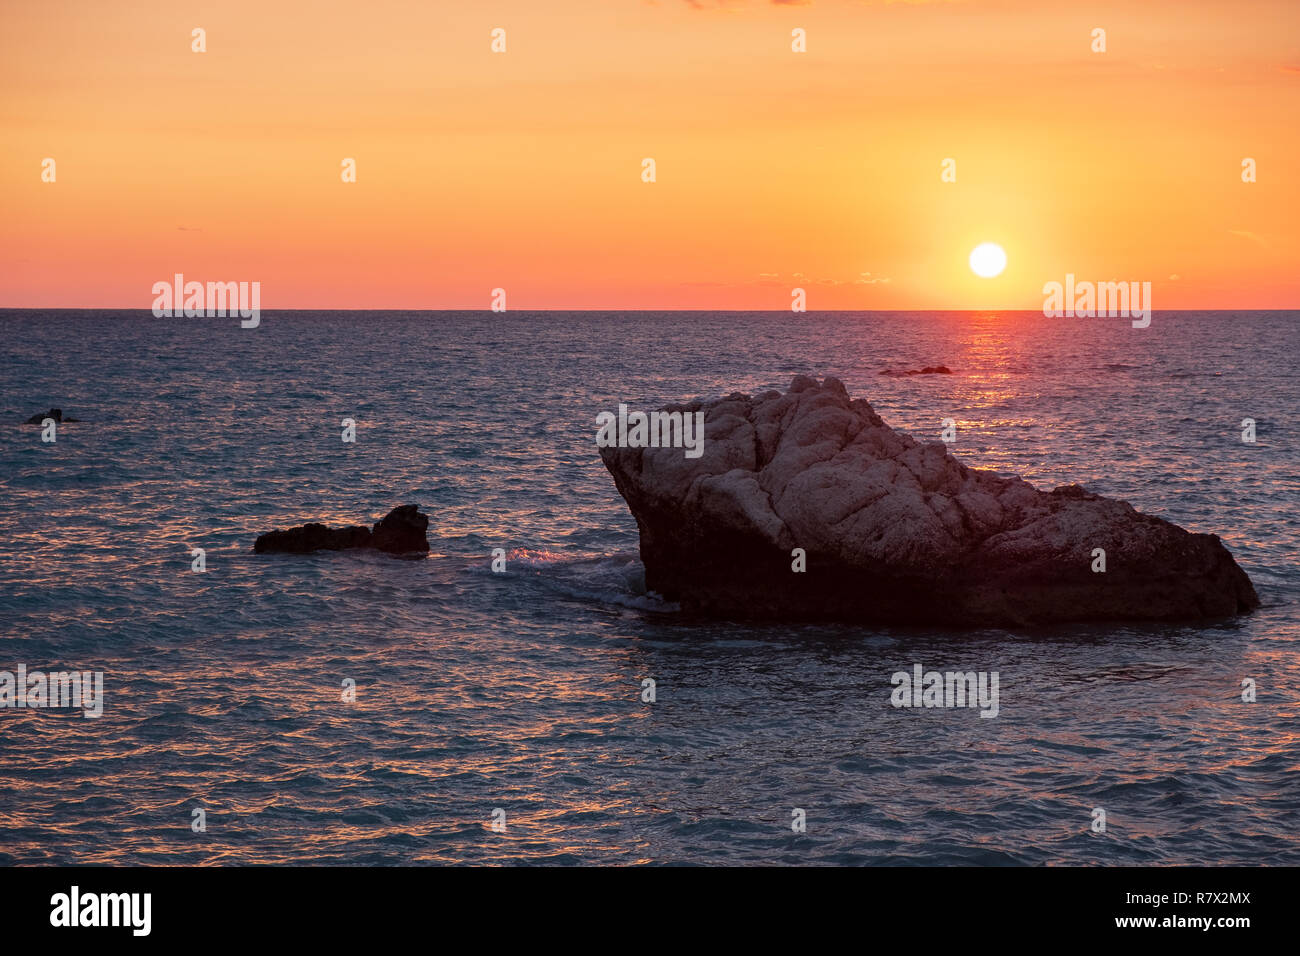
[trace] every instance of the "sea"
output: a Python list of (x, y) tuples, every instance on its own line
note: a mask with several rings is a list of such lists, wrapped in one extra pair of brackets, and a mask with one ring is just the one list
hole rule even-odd
[[(144, 310), (0, 310), (0, 672), (100, 672), (103, 710), (0, 706), (0, 864), (983, 865), (1300, 864), (1300, 639), (1300, 312), (1157, 312), (1144, 330), (1123, 318), (1045, 318), (1038, 312), (268, 311), (248, 330), (235, 318), (156, 318)], [(1200, 622), (953, 629), (697, 620), (645, 589), (636, 526), (594, 443), (599, 412), (786, 388), (796, 374), (837, 377), (895, 428), (936, 441), (947, 418), (957, 426), (950, 452), (972, 467), (1019, 475), (1043, 489), (1074, 482), (1195, 531), (1218, 534), (1253, 580), (1263, 606), (1250, 616)], [(406, 502), (430, 515), (430, 555), (417, 561), (364, 552), (254, 555), (257, 534), (302, 523), (369, 524)], [(999, 675), (998, 716), (970, 708), (896, 708), (891, 675), (916, 668)], [(78, 419), (49, 431), (23, 421), (53, 406)], [(898, 374), (942, 364), (953, 374)]]

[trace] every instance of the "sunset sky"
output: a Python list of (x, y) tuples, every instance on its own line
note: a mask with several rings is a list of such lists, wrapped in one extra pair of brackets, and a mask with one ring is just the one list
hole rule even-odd
[[(57, 0), (0, 7), (0, 306), (151, 307), (153, 283), (181, 271), (188, 279), (261, 281), (263, 308), (488, 308), (492, 288), (506, 288), (509, 308), (788, 308), (796, 285), (814, 309), (1042, 308), (1044, 282), (1063, 279), (1151, 281), (1160, 308), (1300, 308), (1300, 2), (1181, 0), (1068, 3), (1020, 0), (913, 3), (741, 0), (382, 0), (294, 3), (271, 0)], [(983, 240), (1002, 245), (1009, 265), (996, 279), (976, 278), (966, 257)], [(343, 158), (356, 158), (357, 183), (340, 181)], [(207, 53), (190, 52), (194, 27), (206, 29)], [(807, 30), (807, 53), (791, 52), (792, 29)], [(506, 29), (507, 53), (490, 51), (494, 27)], [(656, 160), (657, 182), (641, 182), (642, 158)], [(1258, 182), (1242, 183), (1244, 157), (1256, 159)], [(41, 182), (43, 158), (56, 160), (57, 182)], [(943, 159), (955, 159), (957, 182), (941, 182)], [(1095, 27), (1106, 30), (1106, 53), (1091, 52)]]

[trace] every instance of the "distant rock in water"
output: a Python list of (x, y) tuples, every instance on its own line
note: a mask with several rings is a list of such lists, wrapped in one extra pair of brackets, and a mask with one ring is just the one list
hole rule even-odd
[(953, 374), (950, 368), (942, 365), (937, 366), (927, 366), (921, 369), (903, 370), (898, 370), (888, 369), (879, 373), (882, 375), (896, 377), (900, 377), (924, 374)]
[(51, 408), (47, 412), (34, 415), (27, 419), (25, 424), (41, 425), (46, 419), (51, 419), (58, 423), (77, 423), (81, 420), (71, 417), (64, 417), (61, 410), (57, 408)]
[(254, 543), (254, 553), (285, 553), (304, 554), (323, 550), (374, 549), (393, 554), (408, 554), (429, 551), (427, 539), (428, 516), (419, 512), (417, 505), (404, 505), (394, 509), (371, 528), (360, 525), (332, 529), (322, 523), (312, 523), (288, 529), (272, 531), (259, 536)]
[(388, 553), (428, 552), (429, 548), (426, 534), (429, 522), (428, 516), (419, 512), (417, 505), (404, 505), (396, 508), (373, 526), (369, 546)]
[[(703, 455), (688, 459), (679, 447), (602, 448), (601, 455), (638, 524), (647, 587), (689, 611), (740, 617), (847, 620), (865, 623), (917, 623), (1022, 625), (1073, 620), (1189, 619), (1226, 616), (1256, 608), (1260, 602), (1249, 579), (1216, 535), (1195, 534), (1072, 484), (1046, 493), (1018, 478), (968, 468), (950, 455), (944, 442), (921, 443), (888, 427), (864, 399), (851, 400), (841, 382), (797, 376), (786, 394), (741, 395), (672, 408), (705, 413)], [(1093, 571), (1100, 558), (1093, 549), (1104, 549), (1105, 571)], [(795, 571), (800, 559), (793, 549), (803, 549), (807, 570)]]

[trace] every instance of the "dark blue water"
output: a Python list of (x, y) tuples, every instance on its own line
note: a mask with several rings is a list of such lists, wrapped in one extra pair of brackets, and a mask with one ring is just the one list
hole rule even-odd
[[(1120, 319), (1045, 319), (1033, 313), (268, 313), (253, 331), (225, 319), (155, 319), (146, 313), (0, 311), (0, 667), (103, 670), (106, 700), (100, 719), (60, 710), (0, 710), (0, 862), (329, 863), (1300, 863), (1299, 457), (1290, 429), (1300, 404), (1297, 313), (1162, 313), (1143, 331)], [(788, 386), (793, 374), (836, 375), (894, 426), (933, 439), (945, 417), (958, 420), (957, 455), (968, 464), (1021, 474), (1042, 487), (1077, 482), (1198, 531), (1219, 533), (1255, 582), (1265, 606), (1253, 616), (1203, 625), (1079, 626), (1021, 633), (685, 622), (642, 587), (635, 525), (596, 454), (595, 415), (602, 410)], [(368, 522), (409, 501), (431, 514), (429, 559), (408, 562), (377, 555), (254, 556), (258, 532), (305, 521)], [(999, 672), (1000, 715), (890, 707), (891, 673), (913, 666)], [(24, 419), (53, 405), (79, 418), (48, 445)], [(942, 363), (956, 375), (891, 377), (879, 373)], [(190, 548), (206, 549), (207, 573), (191, 572)], [(491, 550), (507, 550), (507, 573), (490, 572)], [(342, 418), (357, 420), (357, 443), (340, 441)], [(1241, 442), (1241, 419), (1258, 421), (1258, 441)], [(1107, 811), (1106, 833), (1090, 832), (1095, 807)], [(806, 811), (807, 833), (791, 832), (793, 808)], [(656, 702), (641, 702), (642, 679), (657, 681)], [(1258, 701), (1241, 701), (1244, 678), (1256, 681)], [(207, 832), (191, 830), (194, 809), (206, 810)], [(344, 680), (356, 681), (356, 703), (341, 701)]]

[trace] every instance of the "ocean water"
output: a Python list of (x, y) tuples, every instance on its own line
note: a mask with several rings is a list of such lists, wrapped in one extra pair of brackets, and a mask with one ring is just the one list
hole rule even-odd
[[(1145, 331), (1122, 319), (1045, 319), (1038, 313), (266, 313), (254, 331), (231, 319), (156, 319), (142, 312), (0, 311), (0, 668), (102, 670), (104, 713), (0, 709), (0, 863), (1093, 864), (1300, 863), (1300, 517), (1300, 457), (1291, 428), (1300, 405), (1299, 313), (1158, 313)], [(593, 444), (598, 411), (787, 386), (795, 373), (838, 377), (896, 428), (935, 439), (944, 417), (959, 423), (954, 453), (969, 465), (1019, 474), (1043, 488), (1075, 481), (1196, 531), (1218, 533), (1253, 579), (1265, 606), (1251, 616), (1197, 625), (1094, 625), (1011, 632), (688, 621), (643, 588), (635, 526)], [(429, 558), (412, 562), (374, 554), (252, 555), (258, 532), (304, 522), (367, 523), (410, 501), (431, 515)], [(913, 667), (999, 672), (1000, 711), (892, 708), (890, 675)], [(53, 405), (76, 417), (50, 445), (22, 420)], [(943, 363), (954, 375), (895, 377), (880, 373)], [(356, 444), (341, 442), (341, 419), (356, 419)], [(191, 548), (206, 549), (206, 573), (191, 572)], [(491, 573), (492, 549), (506, 549), (506, 573)], [(1241, 441), (1242, 419), (1257, 420), (1257, 442)], [(1091, 833), (1094, 807), (1106, 811), (1106, 832)], [(641, 701), (643, 679), (656, 681), (655, 703)], [(1257, 701), (1242, 702), (1242, 680), (1255, 681)], [(791, 831), (794, 809), (806, 812), (806, 833)]]

